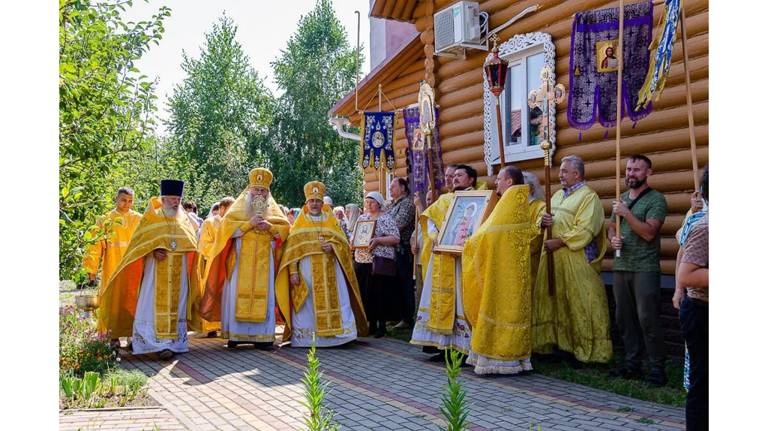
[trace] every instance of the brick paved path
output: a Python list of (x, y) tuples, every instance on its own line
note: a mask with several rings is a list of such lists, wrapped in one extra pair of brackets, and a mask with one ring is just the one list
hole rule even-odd
[(94, 430), (133, 431), (154, 430), (158, 429), (163, 431), (182, 430), (186, 429), (167, 409), (160, 407), (153, 407), (149, 408), (137, 408), (66, 411), (60, 415), (60, 431)]
[[(155, 361), (144, 357), (127, 355), (124, 360), (125, 368), (138, 368), (150, 376), (150, 394), (183, 426), (191, 430), (284, 430), (303, 429), (304, 406), (301, 380), (305, 367), (307, 350), (287, 347), (273, 352), (259, 351), (246, 346), (230, 352), (222, 339), (193, 339), (189, 353), (177, 356), (171, 361)], [(419, 348), (397, 340), (365, 338), (351, 346), (319, 350), (318, 355), (329, 388), (326, 403), (344, 430), (436, 430), (445, 425), (439, 412), (440, 398), (446, 379), (442, 366), (426, 362), (426, 356)], [(682, 409), (645, 402), (538, 375), (506, 377), (478, 377), (467, 367), (461, 375), (471, 411), (469, 418), (472, 430), (528, 430), (531, 424), (544, 430), (662, 430), (683, 429), (684, 413)]]

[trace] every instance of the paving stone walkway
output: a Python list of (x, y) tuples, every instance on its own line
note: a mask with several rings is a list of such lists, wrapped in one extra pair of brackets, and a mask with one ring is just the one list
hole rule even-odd
[[(123, 367), (140, 369), (150, 377), (149, 392), (165, 409), (155, 414), (166, 415), (167, 425), (159, 425), (159, 429), (220, 430), (303, 430), (303, 418), (308, 410), (302, 405), (303, 389), (301, 381), (305, 367), (307, 350), (287, 347), (272, 352), (258, 351), (246, 345), (233, 351), (227, 349), (222, 339), (190, 339), (190, 353), (177, 356), (170, 361), (155, 361), (143, 356), (124, 356)], [(325, 380), (329, 383), (326, 405), (335, 412), (335, 420), (346, 430), (437, 430), (445, 425), (439, 410), (440, 399), (446, 380), (443, 366), (425, 361), (427, 356), (417, 347), (398, 340), (365, 338), (350, 346), (317, 350)], [(684, 430), (684, 413), (682, 409), (637, 400), (539, 375), (479, 377), (467, 367), (460, 377), (467, 392), (472, 430), (528, 430), (532, 425), (543, 430)], [(105, 421), (104, 426), (83, 429), (142, 429), (123, 424), (112, 428)]]
[(129, 431), (159, 430), (168, 431), (187, 430), (168, 410), (162, 407), (144, 408), (105, 409), (93, 410), (80, 410), (66, 411), (60, 414), (60, 431), (96, 430)]

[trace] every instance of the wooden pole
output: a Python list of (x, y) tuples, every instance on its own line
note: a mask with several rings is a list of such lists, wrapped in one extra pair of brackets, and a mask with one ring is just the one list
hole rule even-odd
[[(624, 0), (619, 0), (619, 28), (618, 45), (617, 96), (616, 136), (616, 141), (615, 145), (616, 149), (615, 168), (616, 181), (615, 182), (615, 197), (616, 201), (620, 201), (620, 191), (621, 169), (620, 165), (621, 159), (621, 136), (622, 108), (623, 104), (622, 97), (623, 71), (623, 62), (624, 10)], [(620, 235), (621, 223), (621, 217), (616, 213), (616, 230), (618, 235)], [(615, 250), (615, 258), (620, 256), (620, 250)]]
[(358, 97), (359, 75), (359, 64), (360, 42), (360, 12), (356, 10), (355, 13), (357, 16), (357, 40), (355, 62), (355, 73), (356, 71), (355, 77), (356, 81), (355, 92), (355, 111), (358, 112)]
[(680, 24), (681, 30), (684, 72), (685, 76), (689, 133), (691, 151), (692, 167), (694, 179), (694, 192), (699, 192), (699, 186), (698, 163), (697, 156), (697, 147), (694, 128), (695, 126), (693, 114), (692, 98), (692, 94), (688, 61), (688, 55), (686, 43), (687, 38), (686, 27), (686, 17), (683, 3), (681, 5), (680, 16)]
[[(552, 214), (551, 207), (551, 144), (546, 140), (541, 143), (541, 147), (544, 152), (545, 174), (545, 209), (547, 214)], [(554, 261), (553, 253), (547, 250), (546, 252), (547, 264), (547, 270), (548, 292), (550, 296), (554, 296), (555, 292)], [(546, 239), (552, 239), (552, 227), (548, 226), (546, 229)]]
[[(504, 147), (502, 123), (501, 125), (502, 118), (500, 106), (500, 96), (496, 96), (496, 107), (497, 127), (498, 145), (499, 143), (500, 160), (499, 173), (502, 168), (506, 166), (505, 152)], [(493, 174), (491, 172), (487, 174)]]
[[(386, 201), (387, 197), (386, 182), (385, 168), (386, 160), (386, 156), (382, 161), (380, 157), (379, 174), (378, 172), (379, 180), (379, 190)], [(382, 112), (382, 85), (383, 84), (379, 83), (378, 88), (378, 112)]]

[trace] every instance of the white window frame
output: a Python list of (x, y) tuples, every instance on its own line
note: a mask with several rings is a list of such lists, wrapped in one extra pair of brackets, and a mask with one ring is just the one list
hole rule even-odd
[[(544, 154), (539, 146), (528, 146), (528, 128), (523, 126), (528, 124), (527, 93), (527, 57), (544, 52), (544, 67), (549, 67), (553, 72), (555, 65), (554, 46), (550, 34), (539, 32), (514, 35), (510, 40), (499, 46), (499, 56), (509, 61), (511, 66), (521, 64), (524, 71), (524, 82), (522, 87), (527, 94), (519, 95), (524, 99), (520, 101), (522, 106), (521, 131), (521, 143), (513, 145), (507, 141), (506, 119), (510, 114), (505, 99), (506, 85), (505, 90), (501, 95), (502, 127), (502, 133), (505, 144), (505, 161), (510, 162), (543, 158)], [(491, 93), (486, 79), (484, 79), (484, 157), (489, 174), (493, 172), (493, 165), (500, 165), (496, 111), (496, 97)], [(549, 104), (548, 109), (549, 123), (554, 127), (556, 119), (556, 110), (554, 104)], [(555, 75), (550, 73), (550, 88), (555, 86)], [(556, 136), (553, 132), (550, 141), (554, 152)], [(508, 73), (511, 80), (511, 69)]]

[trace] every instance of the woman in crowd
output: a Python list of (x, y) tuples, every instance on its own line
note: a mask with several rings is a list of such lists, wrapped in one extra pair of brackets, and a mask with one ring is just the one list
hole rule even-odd
[(333, 207), (333, 213), (339, 224), (342, 230), (349, 239), (350, 234), (349, 225), (345, 213), (345, 209), (341, 206)]
[(399, 319), (397, 306), (399, 297), (397, 286), (395, 258), (395, 247), (400, 242), (399, 231), (392, 217), (382, 212), (384, 197), (378, 192), (369, 192), (365, 199), (365, 214), (359, 216), (358, 221), (376, 220), (374, 232), (367, 249), (357, 249), (354, 254), (355, 264), (355, 271), (363, 298), (366, 315), (369, 321), (369, 333), (378, 338), (386, 335), (386, 321)]
[(393, 201), (383, 210), (393, 218), (399, 231), (400, 241), (395, 250), (396, 254), (397, 275), (398, 279), (397, 285), (400, 291), (400, 312), (401, 318), (395, 328), (399, 329), (412, 328), (414, 323), (415, 309), (413, 270), (413, 256), (411, 252), (410, 241), (415, 225), (415, 206), (413, 201), (410, 197), (410, 189), (407, 179), (399, 177), (391, 181), (390, 192)]

